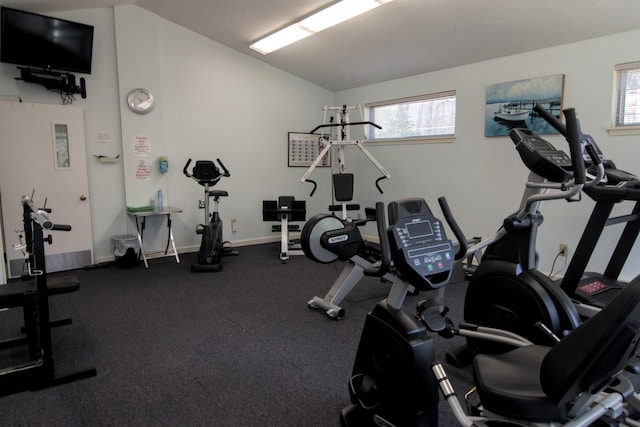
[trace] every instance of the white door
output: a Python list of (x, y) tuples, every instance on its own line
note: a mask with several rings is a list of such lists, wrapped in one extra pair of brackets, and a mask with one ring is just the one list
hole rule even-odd
[(52, 210), (50, 217), (53, 223), (72, 225), (71, 232), (58, 231), (44, 232), (52, 235), (53, 244), (45, 246), (48, 272), (77, 268), (93, 263), (91, 223), (87, 173), (83, 112), (80, 107), (59, 105), (0, 101), (0, 195), (8, 278), (21, 276), (24, 265), (24, 255), (13, 248), (19, 241), (19, 232), (23, 231), (21, 198), (25, 195), (31, 196), (33, 191), (33, 200), (38, 207), (43, 208), (46, 198), (46, 207)]

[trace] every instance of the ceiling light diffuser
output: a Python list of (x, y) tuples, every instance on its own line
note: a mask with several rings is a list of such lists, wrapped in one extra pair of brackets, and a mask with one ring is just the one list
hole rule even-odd
[(255, 50), (264, 55), (300, 40), (320, 31), (328, 28), (364, 13), (377, 7), (392, 1), (393, 0), (343, 0), (318, 12), (264, 38), (250, 45), (251, 49)]

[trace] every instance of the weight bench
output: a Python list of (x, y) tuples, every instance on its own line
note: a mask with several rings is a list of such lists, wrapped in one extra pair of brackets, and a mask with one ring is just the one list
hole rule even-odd
[[(22, 335), (10, 338), (0, 340), (0, 350), (22, 345), (29, 344), (31, 353), (36, 337), (36, 325), (37, 319), (31, 315), (35, 312), (35, 306), (37, 298), (36, 286), (35, 281), (29, 280), (24, 280), (19, 282), (14, 282), (0, 286), (0, 309), (8, 309), (12, 308), (23, 307), (23, 317), (24, 325), (21, 329)], [(59, 276), (61, 277), (49, 278), (47, 282), (48, 296), (57, 295), (74, 292), (79, 290), (79, 280), (74, 276)], [(72, 318), (64, 318), (66, 319), (53, 320), (49, 322), (50, 327), (56, 327), (71, 324)]]
[(292, 196), (280, 196), (277, 201), (273, 200), (264, 200), (262, 212), (263, 216), (263, 221), (276, 221), (281, 223), (272, 226), (272, 232), (281, 232), (281, 244), (280, 259), (282, 263), (286, 263), (290, 255), (303, 255), (299, 242), (291, 240), (289, 234), (291, 232), (301, 232), (299, 224), (290, 224), (290, 222), (298, 222), (306, 220), (306, 201), (302, 200), (297, 200)]

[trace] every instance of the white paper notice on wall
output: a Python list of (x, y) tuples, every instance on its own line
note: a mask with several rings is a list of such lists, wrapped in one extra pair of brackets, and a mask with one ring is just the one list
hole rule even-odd
[(135, 163), (135, 176), (137, 181), (145, 181), (150, 180), (151, 176), (151, 162), (147, 159), (137, 159)]
[(151, 146), (150, 137), (143, 135), (138, 135), (133, 137), (133, 152), (134, 156), (142, 157), (146, 157), (150, 155), (151, 151)]
[(112, 134), (108, 132), (98, 132), (96, 135), (96, 142), (99, 143), (110, 143), (112, 140)]

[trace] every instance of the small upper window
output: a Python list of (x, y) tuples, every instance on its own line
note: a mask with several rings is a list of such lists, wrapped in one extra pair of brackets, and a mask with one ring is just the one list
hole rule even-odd
[(636, 126), (640, 126), (640, 62), (622, 64), (615, 66), (616, 74), (616, 86), (614, 116), (614, 127)]
[(405, 140), (438, 139), (445, 137), (452, 138), (455, 134), (456, 100), (456, 95), (455, 91), (439, 93), (370, 104), (367, 105), (370, 120), (381, 127), (381, 130), (371, 125), (370, 140), (397, 140), (401, 142)]

